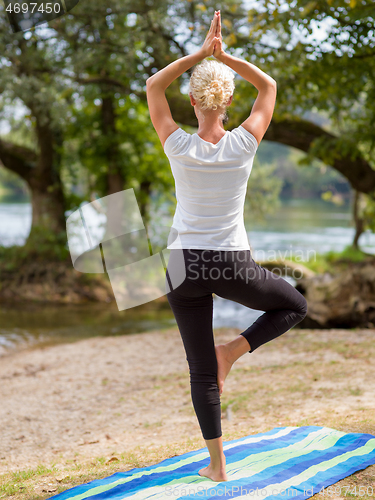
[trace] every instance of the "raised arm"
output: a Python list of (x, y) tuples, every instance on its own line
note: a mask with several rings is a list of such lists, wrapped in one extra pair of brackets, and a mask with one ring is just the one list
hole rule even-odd
[(173, 119), (165, 94), (166, 89), (173, 81), (190, 68), (205, 58), (213, 55), (217, 39), (216, 35), (218, 20), (218, 13), (215, 12), (211, 25), (204, 42), (201, 48), (193, 54), (185, 56), (171, 63), (167, 66), (156, 73), (146, 80), (146, 91), (149, 110), (151, 120), (156, 131), (163, 146), (166, 140), (179, 127)]
[(251, 63), (228, 54), (226, 54), (222, 48), (220, 12), (216, 36), (219, 40), (217, 41), (213, 55), (220, 61), (227, 65), (246, 80), (254, 85), (258, 89), (258, 94), (251, 111), (250, 115), (241, 125), (255, 137), (259, 145), (271, 121), (275, 105), (277, 90), (277, 84), (275, 80), (257, 67)]

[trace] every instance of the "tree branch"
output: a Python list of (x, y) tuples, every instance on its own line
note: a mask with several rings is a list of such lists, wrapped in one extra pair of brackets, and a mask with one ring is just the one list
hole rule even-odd
[(0, 140), (0, 160), (4, 167), (21, 176), (24, 180), (28, 181), (33, 171), (36, 167), (37, 159), (37, 154), (31, 149), (2, 140)]
[(128, 86), (119, 81), (109, 77), (102, 77), (98, 76), (100, 77), (84, 78), (76, 77), (75, 79), (78, 83), (85, 84), (107, 84), (115, 86), (120, 88), (125, 91), (128, 94), (132, 93)]
[[(305, 120), (297, 120), (289, 119), (277, 120), (273, 119), (264, 137), (265, 140), (273, 141), (296, 148), (307, 153), (313, 140), (320, 137), (325, 137), (333, 142), (339, 138), (322, 129), (317, 125)], [(356, 159), (352, 160), (349, 155), (334, 159), (333, 164), (330, 166), (340, 172), (351, 184), (353, 188), (363, 193), (369, 194), (375, 192), (375, 172), (367, 161), (359, 153)], [(324, 162), (324, 157), (319, 159)]]

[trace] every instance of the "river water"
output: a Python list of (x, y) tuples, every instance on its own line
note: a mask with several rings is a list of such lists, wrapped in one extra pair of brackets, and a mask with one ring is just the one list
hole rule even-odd
[[(147, 331), (177, 326), (168, 303), (158, 305), (155, 301), (124, 311), (118, 311), (116, 304), (52, 305), (41, 305), (30, 303), (12, 307), (0, 305), (0, 355), (10, 350), (74, 341), (95, 336), (118, 335)], [(314, 258), (315, 252), (324, 253), (331, 250), (340, 251), (352, 242), (354, 234), (350, 206), (339, 207), (320, 200), (292, 200), (283, 201), (275, 214), (267, 216), (265, 222), (258, 222), (251, 219), (251, 215), (245, 211), (245, 223), (254, 260), (259, 261), (264, 259), (281, 257), (288, 258), (291, 254), (298, 255), (301, 259)], [(30, 230), (31, 220), (31, 205), (27, 204), (0, 204), (0, 244), (6, 246), (23, 244)], [(236, 327), (244, 330), (263, 312), (250, 309), (233, 302), (214, 296), (213, 328), (224, 327)], [(375, 254), (375, 235), (369, 232), (362, 235), (359, 244), (364, 251)], [(162, 213), (161, 219), (164, 226), (172, 225), (172, 217)], [(160, 219), (160, 214), (155, 213), (155, 221)], [(293, 280), (285, 278), (289, 281), (293, 284)]]

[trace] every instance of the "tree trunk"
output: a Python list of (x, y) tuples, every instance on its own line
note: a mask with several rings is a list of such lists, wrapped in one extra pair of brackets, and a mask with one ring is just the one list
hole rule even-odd
[(360, 217), (360, 211), (361, 193), (359, 193), (356, 189), (355, 191), (355, 195), (353, 205), (353, 217), (355, 224), (355, 235), (353, 240), (352, 247), (358, 250), (359, 250), (358, 240), (364, 231), (364, 219)]
[(145, 224), (148, 225), (150, 220), (150, 201), (152, 182), (144, 180), (140, 183), (139, 194), (139, 200), (138, 200), (140, 208), (141, 215)]
[[(102, 106), (101, 110), (102, 124), (102, 131), (106, 141), (106, 155), (108, 168), (107, 173), (107, 195), (113, 195), (124, 190), (125, 181), (122, 167), (121, 166), (118, 140), (116, 134), (115, 111), (112, 93), (102, 91)], [(103, 240), (112, 238), (114, 234), (127, 233), (127, 222), (125, 212), (126, 207), (123, 205), (123, 201), (121, 197), (111, 198), (111, 202), (107, 206), (106, 215), (107, 221)]]
[(53, 234), (66, 241), (66, 233), (65, 202), (62, 182), (60, 176), (60, 154), (57, 153), (57, 148), (62, 146), (62, 136), (60, 132), (54, 132), (49, 123), (41, 125), (37, 122), (36, 128), (40, 152), (35, 173), (28, 181), (31, 192), (32, 212), (32, 228), (26, 244), (34, 239), (34, 233), (39, 239), (41, 236), (39, 232), (41, 230), (47, 237)]
[(49, 179), (41, 178), (36, 179), (32, 179), (29, 185), (31, 193), (32, 215), (32, 225), (28, 240), (32, 240), (34, 231), (38, 231), (39, 238), (39, 228), (46, 232), (46, 236), (52, 233), (62, 235), (66, 230), (66, 220), (64, 214), (64, 203), (61, 182), (51, 183)]
[(4, 167), (20, 175), (26, 182), (31, 193), (32, 215), (32, 224), (30, 233), (25, 244), (38, 243), (45, 239), (50, 239), (51, 235), (57, 238), (62, 244), (66, 243), (65, 205), (62, 182), (60, 176), (60, 158), (56, 151), (57, 145), (61, 146), (62, 137), (60, 132), (53, 132), (49, 122), (42, 124), (37, 120), (36, 130), (39, 149), (38, 153), (26, 148), (4, 141), (0, 141), (0, 159)]
[(115, 113), (114, 105), (112, 96), (106, 95), (102, 97), (102, 126), (103, 134), (107, 140), (106, 154), (108, 162), (107, 185), (107, 193), (108, 195), (116, 193), (124, 189), (124, 178), (119, 159), (120, 158), (118, 142), (116, 136)]

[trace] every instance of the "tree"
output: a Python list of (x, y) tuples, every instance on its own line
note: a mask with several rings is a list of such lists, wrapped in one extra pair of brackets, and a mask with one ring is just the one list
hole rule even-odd
[[(135, 98), (136, 108), (143, 114), (141, 103), (146, 103), (145, 82), (148, 76), (202, 43), (213, 12), (218, 7), (213, 0), (174, 2), (170, 0), (141, 1), (116, 1), (90, 4), (90, 16), (86, 6), (80, 3), (66, 15), (51, 22), (45, 29), (27, 33), (5, 34), (5, 24), (0, 25), (0, 46), (2, 50), (0, 89), (3, 99), (13, 104), (19, 99), (31, 111), (26, 119), (35, 138), (33, 148), (0, 139), (0, 159), (6, 167), (24, 178), (30, 187), (33, 207), (33, 227), (39, 225), (51, 233), (65, 233), (65, 213), (72, 198), (65, 192), (61, 179), (61, 166), (68, 125), (74, 119), (86, 129), (76, 130), (77, 138), (87, 145), (87, 136), (96, 136), (98, 141), (80, 156), (87, 164), (89, 155), (100, 157), (100, 169), (91, 162), (97, 185), (106, 195), (118, 191), (130, 184), (138, 187), (145, 217), (147, 210), (147, 201), (157, 180), (129, 161), (122, 147), (123, 135), (132, 133), (121, 125), (121, 119), (129, 121), (130, 99)], [(306, 162), (317, 157), (343, 174), (357, 191), (372, 196), (375, 190), (375, 173), (372, 167), (374, 109), (371, 105), (374, 92), (373, 35), (372, 2), (365, 0), (359, 5), (355, 1), (287, 0), (282, 6), (263, 0), (247, 13), (239, 0), (229, 0), (222, 8), (224, 39), (229, 51), (238, 51), (273, 76), (278, 81), (278, 97), (274, 117), (264, 139), (295, 147), (306, 153)], [(188, 98), (182, 91), (189, 75), (184, 74), (166, 90), (173, 117), (179, 124), (196, 127), (197, 122)], [(257, 90), (239, 78), (235, 98), (229, 112), (228, 130), (239, 125), (249, 114)], [(330, 32), (326, 39), (332, 44), (326, 51), (322, 44), (309, 41), (299, 42), (293, 47), (293, 29), (311, 32), (314, 21), (331, 20)], [(306, 118), (306, 110), (312, 109), (325, 114), (330, 121), (330, 127), (325, 127)], [(140, 147), (141, 136), (136, 129), (132, 138), (134, 150)], [(263, 34), (270, 32), (276, 37), (276, 43), (264, 43)], [(95, 121), (89, 122), (87, 116), (95, 116)]]
[(21, 32), (9, 35), (5, 19), (0, 22), (0, 48), (2, 56), (0, 63), (0, 90), (3, 104), (23, 103), (29, 111), (25, 118), (33, 137), (33, 146), (19, 144), (5, 139), (0, 139), (0, 159), (3, 165), (26, 181), (31, 194), (32, 212), (32, 228), (28, 241), (33, 241), (52, 234), (60, 241), (66, 240), (64, 211), (65, 207), (64, 191), (60, 176), (61, 156), (66, 115), (66, 104), (63, 97), (64, 85), (61, 75), (61, 63), (50, 45), (51, 37), (50, 31), (44, 36), (38, 36), (34, 33), (25, 33)]
[[(93, 4), (90, 18), (86, 14), (86, 6), (78, 6), (70, 15), (58, 20), (55, 25), (58, 36), (65, 45), (64, 52), (70, 62), (72, 85), (79, 85), (79, 101), (73, 105), (70, 136), (81, 140), (78, 150), (79, 158), (92, 174), (91, 193), (95, 191), (101, 196), (109, 195), (130, 187), (136, 190), (141, 212), (145, 222), (149, 222), (149, 204), (152, 191), (158, 189), (164, 192), (171, 189), (173, 180), (168, 163), (148, 115), (144, 88), (147, 77), (151, 75), (150, 61), (157, 62), (160, 68), (164, 63), (164, 55), (170, 52), (170, 40), (163, 32), (153, 31), (151, 24), (156, 14), (147, 3), (141, 3), (115, 1)], [(167, 14), (168, 2), (160, 2), (157, 13), (160, 18)], [(155, 38), (152, 43), (147, 43), (151, 37)], [(108, 218), (112, 218), (112, 213), (107, 213)]]
[[(278, 95), (274, 117), (264, 139), (295, 147), (307, 153), (305, 162), (309, 162), (315, 157), (334, 168), (346, 177), (354, 189), (374, 197), (375, 185), (374, 157), (375, 135), (374, 129), (375, 111), (373, 104), (375, 93), (375, 42), (373, 1), (341, 0), (287, 0), (283, 3), (260, 0), (255, 7), (249, 10), (247, 19), (231, 39), (230, 47), (241, 49), (244, 55), (275, 78), (278, 84)], [(296, 35), (314, 35), (314, 26), (325, 22), (327, 33), (324, 40), (313, 39), (294, 42)], [(304, 114), (310, 110), (318, 111), (330, 120), (330, 126), (325, 128), (305, 119)], [(267, 44), (264, 39), (266, 33), (269, 37)]]
[[(147, 128), (152, 138), (142, 137), (136, 128), (132, 131), (121, 126), (120, 118), (127, 120), (126, 107), (118, 104), (124, 101), (129, 102), (129, 97), (135, 97), (146, 103), (145, 81), (150, 75), (177, 56), (185, 55), (186, 51), (183, 44), (177, 42), (179, 27), (174, 16), (179, 16), (182, 23), (187, 13), (199, 32), (198, 38), (204, 37), (211, 14), (206, 7), (202, 8), (162, 0), (155, 2), (142, 1), (136, 4), (132, 1), (95, 3), (90, 5), (90, 16), (87, 16), (87, 6), (79, 4), (66, 15), (50, 23), (49, 42), (57, 61), (55, 73), (66, 82), (62, 97), (72, 104), (70, 110), (65, 113), (66, 125), (76, 120), (69, 129), (77, 137), (81, 137), (86, 149), (88, 136), (97, 138), (80, 157), (94, 156), (96, 160), (91, 163), (97, 189), (102, 196), (115, 193), (131, 185), (137, 185), (142, 214), (147, 222), (150, 196), (153, 188), (169, 189), (172, 175), (160, 174), (161, 163), (167, 168), (168, 163), (157, 161), (162, 151), (160, 144), (155, 148), (156, 135), (152, 129)], [(130, 138), (133, 142), (132, 147), (137, 150), (143, 164), (135, 166), (126, 155), (122, 142)], [(173, 106), (179, 106), (184, 99), (177, 82), (168, 89)], [(150, 167), (150, 159), (144, 160), (154, 147), (153, 167), (145, 171), (144, 166)], [(65, 192), (65, 200), (79, 202), (79, 198)], [(193, 40), (196, 34), (189, 31), (187, 42)], [(100, 112), (95, 111), (97, 102), (100, 102)], [(85, 119), (90, 115), (94, 118), (91, 122)], [(232, 0), (229, 5), (236, 5), (236, 0)], [(214, 2), (205, 2), (213, 7)], [(140, 102), (137, 109), (143, 109)], [(194, 116), (191, 107), (189, 113)], [(65, 205), (64, 209), (73, 207)], [(125, 139), (124, 132), (129, 136)], [(62, 143), (61, 150), (65, 151)]]

